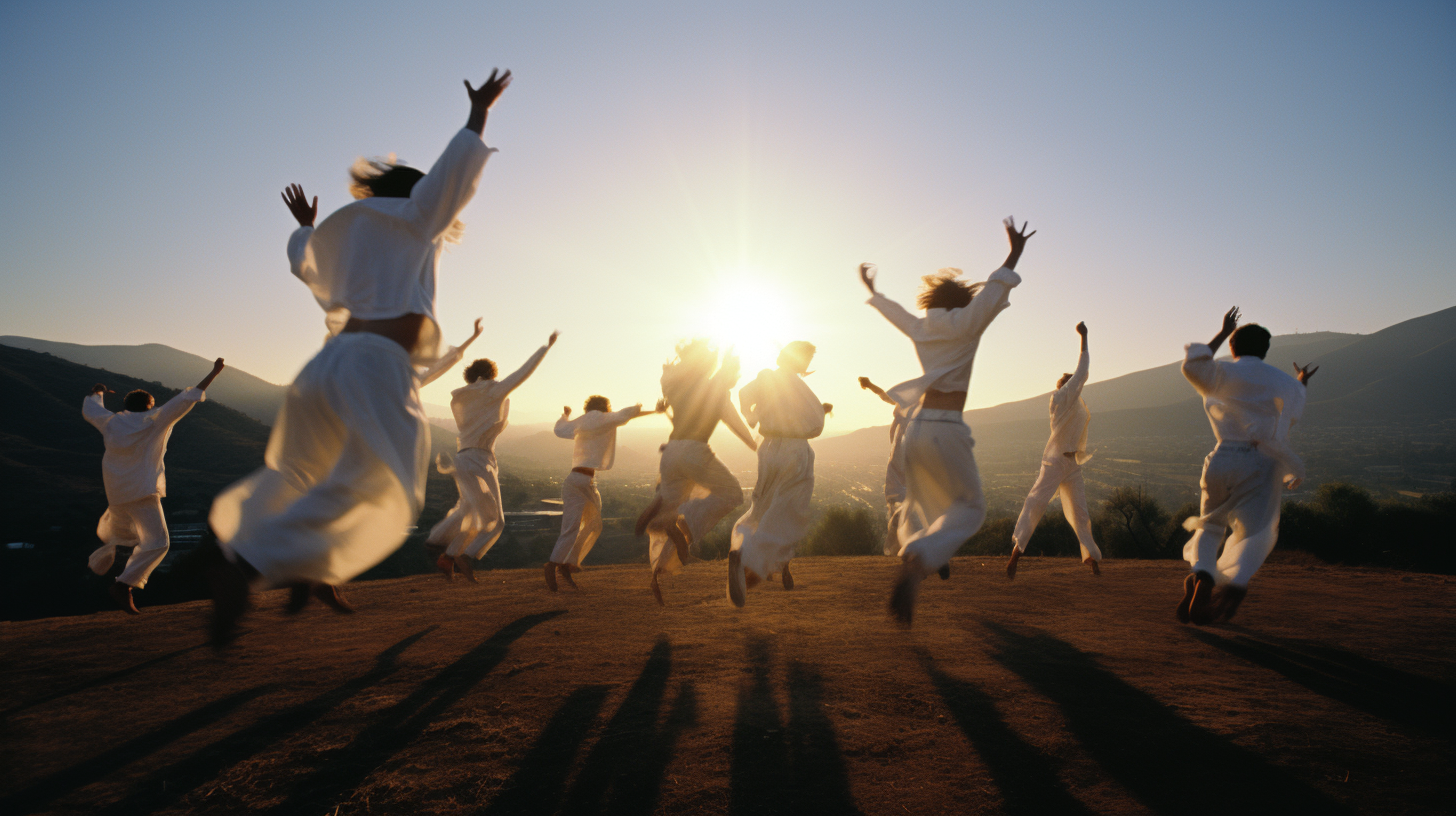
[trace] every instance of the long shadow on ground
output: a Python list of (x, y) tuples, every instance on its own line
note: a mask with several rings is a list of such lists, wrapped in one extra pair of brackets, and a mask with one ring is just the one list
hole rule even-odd
[(503, 660), (513, 643), (536, 626), (561, 614), (564, 610), (554, 610), (521, 617), (505, 626), (428, 680), (421, 683), (405, 699), (374, 716), (373, 721), (344, 747), (328, 753), (314, 772), (299, 782), (283, 802), (270, 810), (276, 814), (327, 813), (345, 799), (384, 762), (416, 739), (439, 714), (450, 709)]
[(985, 620), (983, 624), (999, 642), (991, 656), (1061, 707), (1071, 732), (1103, 769), (1148, 808), (1161, 813), (1197, 814), (1262, 813), (1351, 813), (1345, 806), (1251, 752), (1189, 722), (1157, 700), (1098, 665), (1094, 658), (1044, 631), (1028, 627), (1016, 630)]
[(370, 670), (310, 700), (276, 712), (199, 750), (178, 762), (157, 770), (135, 786), (132, 792), (103, 811), (108, 816), (123, 816), (154, 811), (169, 806), (208, 781), (215, 779), (227, 769), (273, 746), (288, 735), (305, 728), (333, 709), (385, 679), (398, 669), (397, 660), (404, 651), (439, 627), (431, 626), (401, 640), (379, 654)]
[(959, 726), (987, 767), (1002, 796), (1004, 812), (1016, 814), (1082, 814), (1091, 812), (1068, 791), (1058, 777), (1057, 761), (1026, 741), (1008, 726), (998, 711), (993, 700), (974, 683), (957, 679), (939, 670), (927, 652), (917, 649), (919, 659)]
[(848, 783), (848, 776), (834, 731), (823, 705), (823, 680), (816, 669), (793, 660), (789, 665), (789, 721), (785, 728), (771, 687), (772, 647), (768, 639), (756, 636), (746, 643), (749, 677), (740, 690), (732, 741), (730, 808), (731, 814), (858, 814)]
[(689, 680), (681, 683), (661, 725), (658, 720), (672, 667), (671, 648), (666, 638), (659, 638), (646, 663), (617, 711), (607, 723), (602, 736), (588, 754), (565, 802), (563, 813), (649, 814), (655, 809), (663, 775), (682, 732), (696, 724), (697, 706), (695, 685)]
[(549, 814), (556, 812), (565, 791), (565, 786), (583, 742), (595, 722), (610, 687), (602, 685), (590, 685), (576, 688), (558, 708), (503, 789), (482, 813), (487, 814)]
[(1349, 652), (1322, 644), (1279, 642), (1242, 635), (1227, 637), (1192, 629), (1190, 634), (1204, 643), (1276, 672), (1318, 694), (1344, 703), (1380, 718), (1391, 720), (1434, 736), (1451, 739), (1456, 717), (1451, 701), (1456, 692), (1449, 684), (1401, 671)]
[(104, 685), (159, 664), (186, 653), (202, 648), (203, 644), (196, 645), (179, 649), (124, 668), (87, 680), (72, 685), (30, 701), (19, 704), (0, 712), (0, 718), (7, 717), (15, 713), (98, 686)]

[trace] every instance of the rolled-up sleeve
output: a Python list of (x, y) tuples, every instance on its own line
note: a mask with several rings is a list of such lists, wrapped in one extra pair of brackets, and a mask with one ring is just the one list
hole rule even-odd
[(1185, 346), (1185, 359), (1181, 367), (1183, 375), (1200, 393), (1209, 393), (1217, 387), (1218, 369), (1212, 350), (1206, 343), (1191, 343)]
[(462, 129), (454, 137), (426, 175), (415, 184), (409, 197), (417, 210), (418, 225), (431, 241), (447, 230), (472, 198), (478, 186), (480, 176), (490, 154), (497, 151), (486, 146), (479, 135), (467, 129)]
[(104, 394), (98, 393), (89, 394), (83, 401), (82, 413), (85, 420), (100, 430), (104, 427), (106, 423), (114, 414), (104, 407)]

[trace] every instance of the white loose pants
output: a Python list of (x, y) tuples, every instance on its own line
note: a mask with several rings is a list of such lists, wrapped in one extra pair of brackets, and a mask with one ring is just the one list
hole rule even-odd
[(671, 440), (663, 447), (660, 463), (660, 481), (656, 491), (662, 502), (660, 508), (648, 525), (650, 560), (654, 571), (676, 573), (682, 566), (674, 546), (666, 531), (681, 518), (687, 527), (690, 543), (699, 542), (722, 519), (742, 504), (742, 488), (738, 481), (715, 456), (708, 444), (693, 440)]
[(901, 547), (898, 530), (903, 512), (903, 504), (906, 498), (906, 480), (902, 438), (897, 438), (893, 444), (886, 470), (885, 492), (887, 508), (887, 533), (882, 552), (886, 555), (893, 556), (899, 555)]
[[(1283, 486), (1278, 476), (1279, 464), (1275, 459), (1259, 451), (1253, 443), (1219, 443), (1205, 460), (1201, 483), (1201, 515), (1185, 520), (1184, 527), (1195, 532), (1184, 548), (1184, 557), (1194, 571), (1210, 572), (1217, 585), (1229, 584), (1244, 588), (1276, 544)], [(1232, 534), (1225, 543), (1224, 537), (1231, 527)]]
[(214, 500), (209, 522), (224, 547), (242, 556), (271, 583), (311, 581), (340, 585), (382, 561), (403, 543), (423, 504), (430, 438), (408, 352), (395, 342), (372, 333), (346, 333), (333, 337), (306, 365), (289, 387), (268, 444), (264, 467), (227, 489)]
[(105, 575), (113, 565), (116, 547), (132, 547), (126, 566), (117, 580), (136, 589), (144, 588), (150, 575), (163, 559), (169, 548), (169, 536), (159, 496), (153, 495), (136, 501), (109, 506), (99, 522), (96, 535), (105, 543), (88, 558), (89, 567), (98, 575)]
[(1088, 559), (1101, 560), (1102, 556), (1093, 538), (1081, 466), (1070, 456), (1062, 456), (1055, 459), (1043, 459), (1038, 477), (1026, 499), (1014, 529), (1013, 538), (1016, 551), (1024, 553), (1028, 542), (1053, 497), (1059, 494), (1064, 515), (1076, 534), (1084, 561)]
[(602, 500), (593, 477), (573, 470), (562, 483), (562, 523), (560, 535), (550, 557), (551, 562), (579, 567), (601, 534), (603, 527), (601, 512)]
[(795, 545), (808, 534), (811, 521), (809, 508), (814, 486), (814, 453), (806, 439), (766, 438), (758, 448), (758, 473), (749, 508), (736, 522), (732, 532), (731, 549), (740, 551), (744, 568), (763, 578), (779, 573), (794, 557)]
[(908, 423), (903, 444), (907, 489), (899, 530), (902, 557), (917, 555), (924, 578), (947, 564), (956, 551), (978, 531), (985, 519), (986, 507), (973, 451), (974, 441), (958, 410), (922, 410)]
[(442, 454), (439, 469), (453, 476), (459, 495), (458, 501), (442, 520), (432, 527), (426, 542), (445, 546), (448, 556), (464, 555), (479, 559), (498, 541), (504, 530), (504, 514), (500, 488), (498, 463), (493, 451), (477, 448), (469, 448), (458, 452), (452, 457)]

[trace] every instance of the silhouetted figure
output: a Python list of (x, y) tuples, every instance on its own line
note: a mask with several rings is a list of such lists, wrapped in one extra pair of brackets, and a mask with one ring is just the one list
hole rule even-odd
[(691, 559), (689, 548), (743, 502), (740, 483), (716, 457), (707, 443), (720, 420), (753, 450), (758, 447), (728, 395), (740, 376), (738, 357), (726, 353), (719, 367), (717, 351), (702, 339), (679, 343), (674, 360), (663, 367), (661, 385), (673, 430), (662, 450), (659, 469), (660, 479), (653, 502), (637, 519), (637, 534), (649, 534), (649, 553), (652, 570), (650, 585), (659, 604), (664, 604), (658, 579), (660, 573), (674, 574)]
[(173, 426), (192, 409), (193, 405), (205, 399), (205, 390), (224, 368), (224, 359), (217, 358), (210, 373), (194, 387), (189, 387), (158, 408), (151, 393), (138, 389), (126, 395), (122, 412), (113, 413), (104, 407), (105, 394), (114, 393), (98, 382), (81, 406), (84, 419), (100, 431), (104, 439), (103, 482), (109, 505), (96, 530), (103, 543), (89, 558), (89, 566), (97, 575), (105, 575), (113, 565), (117, 546), (132, 548), (127, 564), (109, 592), (118, 605), (129, 614), (139, 614), (132, 595), (134, 589), (142, 589), (169, 549), (169, 535), (160, 501), (167, 493), (163, 458)]
[(870, 381), (868, 377), (860, 377), (858, 381), (861, 387), (872, 392), (894, 408), (892, 420), (889, 430), (891, 449), (886, 469), (885, 492), (887, 511), (887, 533), (882, 552), (889, 556), (899, 556), (901, 548), (898, 536), (898, 529), (906, 495), (906, 485), (903, 446), (904, 431), (907, 423), (906, 412), (882, 389)]
[(873, 264), (861, 265), (860, 278), (872, 294), (868, 302), (913, 341), (924, 375), (893, 387), (886, 393), (910, 415), (903, 442), (907, 490), (899, 531), (902, 567), (891, 594), (888, 611), (903, 625), (911, 625), (920, 582), (947, 565), (957, 549), (979, 529), (985, 517), (985, 503), (973, 452), (974, 440), (962, 417), (974, 360), (981, 336), (997, 314), (1009, 306), (1009, 292), (1021, 281), (1014, 268), (1031, 233), (1015, 227), (1013, 218), (1004, 222), (1011, 247), (1005, 262), (984, 283), (969, 284), (961, 280), (959, 269), (942, 269), (938, 274), (924, 277), (918, 303), (927, 313), (919, 318), (875, 290)]
[(778, 573), (785, 588), (791, 590), (794, 584), (789, 565), (796, 544), (808, 534), (811, 523), (810, 508), (814, 484), (814, 452), (807, 441), (822, 434), (826, 415), (833, 407), (820, 401), (803, 380), (816, 349), (806, 341), (794, 341), (780, 351), (777, 370), (765, 370), (738, 391), (743, 418), (750, 427), (757, 426), (764, 439), (757, 448), (758, 462), (757, 478), (748, 511), (736, 521), (732, 532), (727, 590), (730, 601), (740, 608), (746, 604), (746, 589)]
[[(1247, 584), (1275, 546), (1283, 487), (1297, 488), (1305, 474), (1302, 461), (1288, 445), (1289, 432), (1302, 415), (1308, 380), (1319, 367), (1294, 365), (1296, 376), (1289, 375), (1264, 362), (1270, 343), (1270, 332), (1255, 323), (1238, 327), (1239, 310), (1235, 306), (1224, 316), (1222, 328), (1208, 344), (1188, 344), (1182, 372), (1202, 398), (1218, 444), (1204, 461), (1200, 515), (1186, 520), (1184, 527), (1195, 532), (1183, 551), (1193, 570), (1185, 580), (1185, 595), (1177, 610), (1178, 620), (1201, 625), (1232, 617), (1247, 592)], [(1214, 354), (1225, 339), (1230, 339), (1233, 360), (1214, 360)]]
[(473, 560), (481, 558), (499, 539), (504, 530), (504, 516), (495, 446), (498, 436), (508, 425), (510, 394), (533, 374), (560, 334), (554, 331), (547, 340), (517, 371), (497, 381), (497, 365), (489, 359), (477, 359), (463, 372), (467, 385), (452, 391), (451, 410), (457, 425), (457, 452), (453, 457), (442, 452), (436, 465), (441, 473), (453, 476), (460, 497), (450, 512), (432, 528), (425, 547), (440, 552), (435, 563), (448, 581), (457, 569), (473, 584)]
[(511, 81), (510, 72), (493, 73), (478, 90), (465, 83), (472, 106), (465, 127), (455, 135), (428, 174), (393, 162), (361, 161), (352, 169), (354, 202), (339, 209), (314, 229), (318, 198), (310, 204), (296, 184), (282, 196), (300, 225), (287, 242), (292, 272), (307, 285), (325, 313), (329, 339), (291, 384), (269, 440), (264, 467), (217, 497), (209, 519), (223, 549), (214, 551), (209, 576), (214, 595), (213, 642), (227, 644), (250, 603), (249, 592), (254, 580), (276, 584), (312, 583), (332, 598), (336, 587), (383, 560), (401, 544), (422, 507), (431, 438), (418, 392), (420, 377), (441, 359), (440, 330), (434, 314), (438, 259), (447, 243), (459, 241), (463, 227), (457, 217), (473, 196), (490, 152), (481, 140), (489, 109)]
[(1093, 538), (1081, 468), (1091, 457), (1086, 449), (1089, 412), (1081, 394), (1089, 373), (1088, 332), (1084, 322), (1075, 327), (1082, 341), (1076, 372), (1062, 375), (1049, 401), (1051, 434), (1043, 453), (1039, 474), (1025, 501), (1013, 532), (1013, 553), (1006, 567), (1008, 579), (1014, 579), (1018, 562), (1053, 496), (1060, 493), (1063, 513), (1077, 536), (1083, 562), (1091, 567), (1093, 573), (1099, 575), (1100, 550)]
[(643, 411), (641, 403), (616, 412), (612, 412), (610, 401), (605, 396), (593, 395), (586, 400), (582, 416), (570, 420), (571, 408), (566, 405), (554, 428), (556, 437), (573, 440), (572, 468), (562, 485), (562, 514), (560, 534), (544, 570), (545, 583), (550, 591), (558, 591), (557, 577), (572, 589), (577, 589), (572, 573), (581, 571), (582, 561), (595, 544), (603, 529), (601, 513), (602, 501), (596, 486), (595, 474), (614, 465), (617, 429), (631, 420), (666, 410), (661, 401), (655, 411)]

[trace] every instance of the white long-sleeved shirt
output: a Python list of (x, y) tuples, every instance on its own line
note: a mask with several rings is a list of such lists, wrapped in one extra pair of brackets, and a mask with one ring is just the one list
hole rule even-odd
[(452, 392), (451, 409), (458, 428), (458, 451), (473, 448), (493, 450), (496, 438), (508, 425), (509, 395), (536, 370), (550, 347), (542, 345), (520, 369), (500, 380), (478, 380)]
[(1054, 459), (1072, 453), (1077, 464), (1083, 464), (1092, 457), (1086, 452), (1087, 430), (1090, 420), (1090, 414), (1081, 394), (1089, 374), (1089, 353), (1084, 350), (1080, 354), (1077, 368), (1070, 379), (1052, 394), (1049, 401), (1050, 435), (1043, 454), (1043, 459)]
[(555, 435), (564, 439), (574, 439), (572, 468), (583, 467), (598, 470), (609, 470), (614, 464), (617, 428), (641, 414), (643, 407), (639, 404), (614, 412), (588, 411), (574, 419), (558, 418), (554, 428)]
[(798, 374), (790, 371), (765, 369), (752, 381), (739, 389), (740, 408), (744, 419), (750, 427), (758, 425), (760, 433), (767, 437), (810, 439), (819, 436), (823, 432), (825, 415), (822, 403)]
[(1187, 344), (1182, 373), (1203, 398), (1204, 408), (1218, 442), (1253, 442), (1264, 452), (1280, 462), (1285, 483), (1294, 486), (1305, 477), (1303, 462), (1288, 445), (1289, 432), (1302, 416), (1306, 398), (1306, 389), (1296, 378), (1256, 357), (1249, 356), (1226, 360), (1215, 360), (1212, 349), (1204, 343)]
[(289, 237), (288, 254), (293, 273), (307, 285), (326, 314), (326, 325), (330, 337), (339, 334), (351, 316), (365, 320), (386, 319), (413, 313), (427, 316), (412, 356), (417, 364), (428, 364), (439, 357), (440, 331), (435, 319), (435, 292), (439, 255), (445, 243), (459, 239), (452, 229), (458, 216), (475, 193), (485, 163), (492, 152), (473, 131), (463, 129), (456, 134), (429, 172), (415, 184), (409, 197), (368, 197), (339, 208), (315, 228), (302, 226)]
[(190, 411), (195, 403), (205, 400), (205, 391), (194, 387), (188, 387), (161, 406), (142, 412), (123, 411), (114, 413), (105, 408), (103, 394), (91, 394), (82, 402), (83, 417), (101, 432), (106, 447), (102, 462), (104, 487), (109, 504), (117, 505), (140, 500), (153, 495), (163, 497), (167, 494), (163, 459), (173, 426)]
[(1020, 276), (1010, 268), (1002, 267), (993, 272), (968, 306), (956, 309), (931, 308), (919, 318), (877, 291), (867, 302), (878, 310), (913, 342), (924, 373), (921, 377), (901, 383), (886, 391), (896, 403), (909, 412), (917, 410), (921, 398), (927, 390), (933, 389), (945, 392), (968, 391), (975, 356), (981, 336), (996, 316), (1009, 306), (1009, 291), (1020, 283)]

